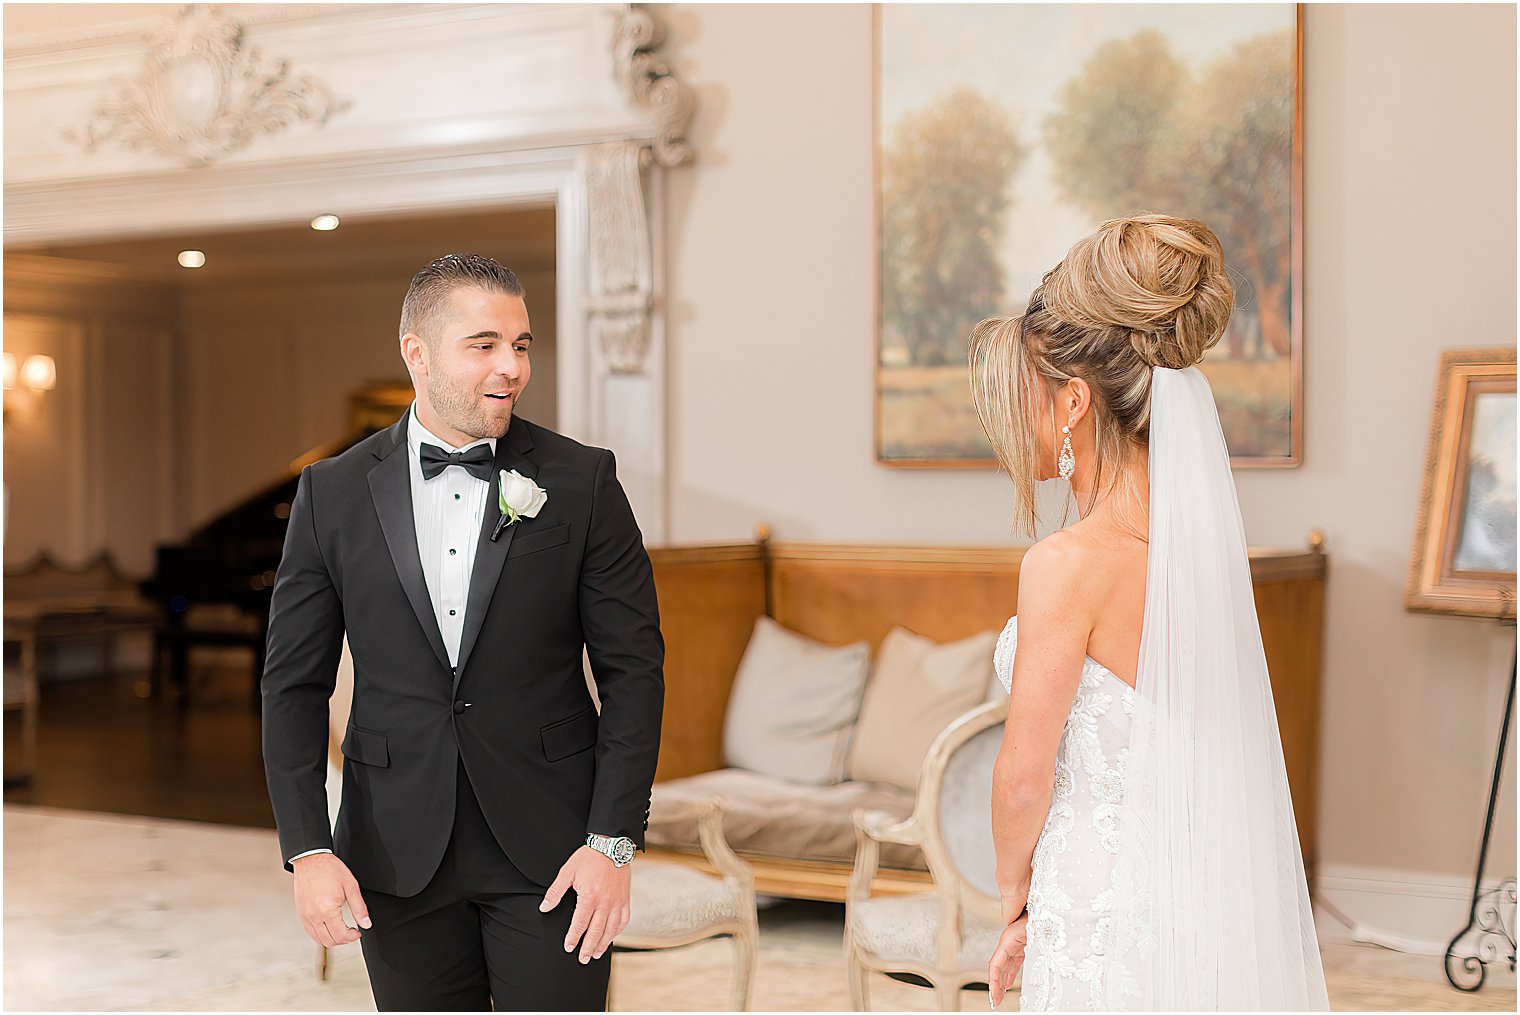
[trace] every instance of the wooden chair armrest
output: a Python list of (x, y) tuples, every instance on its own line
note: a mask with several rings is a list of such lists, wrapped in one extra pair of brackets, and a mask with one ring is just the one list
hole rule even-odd
[(856, 833), (856, 857), (846, 892), (846, 903), (868, 900), (879, 866), (880, 842), (889, 842), (918, 846), (921, 841), (916, 820), (912, 817), (900, 822), (884, 812), (862, 810), (853, 811), (852, 818)]
[(858, 831), (878, 842), (887, 842), (911, 846), (922, 846), (922, 834), (915, 815), (899, 821), (887, 812), (858, 810), (853, 815), (853, 820)]
[(699, 837), (703, 852), (709, 862), (725, 879), (738, 881), (743, 884), (752, 885), (754, 880), (752, 868), (734, 852), (723, 833), (723, 805), (721, 799), (714, 797), (694, 805), (697, 816)]
[(723, 831), (724, 804), (721, 798), (715, 796), (706, 799), (667, 803), (655, 803), (653, 813), (662, 821), (680, 821), (696, 819), (700, 848), (707, 862), (724, 878), (753, 883), (753, 871), (749, 864), (736, 854), (727, 841)]

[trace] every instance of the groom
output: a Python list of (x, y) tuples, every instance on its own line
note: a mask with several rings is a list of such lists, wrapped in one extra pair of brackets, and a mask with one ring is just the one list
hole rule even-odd
[[(530, 326), (522, 288), (514, 274), (487, 257), (450, 254), (417, 273), (402, 305), (400, 349), (416, 390), (415, 402), (398, 422), (338, 456), (307, 467), (300, 476), (274, 590), (263, 679), (265, 769), (287, 870), (294, 872), (296, 909), (312, 939), (329, 947), (359, 939), (380, 1010), (605, 1010), (612, 940), (629, 922), (629, 861), (643, 840), (658, 747), (663, 698), (663, 650), (651, 567), (610, 451), (587, 447), (512, 414), (529, 377)], [(355, 671), (351, 719), (343, 740), (343, 802), (331, 834), (324, 789), (328, 707), (346, 631)], [(596, 683), (599, 713), (583, 676), (583, 645)], [(340, 910), (346, 901), (359, 929), (346, 926)]]

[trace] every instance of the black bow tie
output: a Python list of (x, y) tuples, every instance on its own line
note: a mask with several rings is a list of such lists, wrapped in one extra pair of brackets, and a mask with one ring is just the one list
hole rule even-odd
[(458, 465), (464, 468), (477, 479), (489, 482), (493, 473), (494, 454), (489, 444), (481, 444), (462, 452), (448, 452), (443, 448), (423, 442), (420, 446), (420, 461), (423, 478), (428, 481), (452, 465)]

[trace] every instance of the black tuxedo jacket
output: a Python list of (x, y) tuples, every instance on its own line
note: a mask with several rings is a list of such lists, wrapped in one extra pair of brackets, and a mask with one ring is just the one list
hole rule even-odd
[[(495, 469), (517, 470), (548, 491), (539, 516), (512, 524), (490, 540), (499, 518), (495, 470), (468, 592), (458, 665), (451, 668), (425, 584), (414, 527), (406, 430), (410, 410), (394, 425), (335, 457), (306, 467), (300, 478), (273, 593), (262, 687), (265, 768), (284, 858), (327, 846), (346, 862), (363, 888), (406, 897), (421, 891), (435, 873), (452, 831), (458, 762), (461, 757), (488, 823), (506, 854), (523, 873), (546, 887), (589, 832), (631, 838), (642, 848), (663, 712), (663, 649), (651, 566), (609, 450), (590, 448), (517, 417), (496, 444)], [(325, 791), (328, 708), (346, 630), (355, 671), (351, 720), (343, 741), (343, 797), (335, 833), (330, 830)], [(602, 705), (599, 716), (583, 676), (584, 644)]]

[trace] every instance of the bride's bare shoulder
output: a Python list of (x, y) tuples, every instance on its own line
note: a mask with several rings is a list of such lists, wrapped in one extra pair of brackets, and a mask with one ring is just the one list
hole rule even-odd
[(1075, 584), (1083, 566), (1090, 558), (1090, 550), (1079, 534), (1064, 529), (1049, 534), (1025, 550), (1019, 566), (1020, 598), (1024, 598), (1026, 593), (1057, 594)]
[(1031, 546), (1027, 548), (1022, 559), (1021, 568), (1029, 566), (1032, 562), (1038, 570), (1075, 567), (1088, 564), (1102, 549), (1077, 526), (1071, 526), (1050, 533)]
[(1026, 550), (1020, 562), (1018, 580), (1018, 599), (1021, 614), (1028, 605), (1047, 605), (1068, 615), (1082, 614), (1093, 599), (1094, 582), (1103, 570), (1102, 548), (1094, 542), (1086, 532), (1079, 531), (1073, 526), (1049, 534)]

